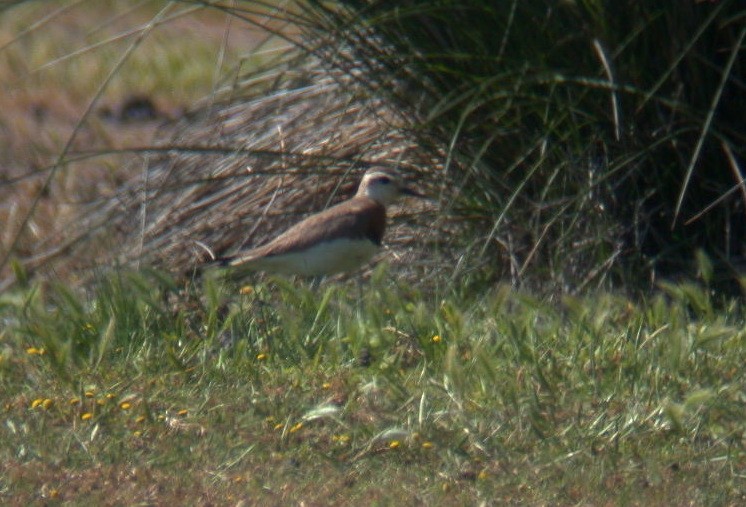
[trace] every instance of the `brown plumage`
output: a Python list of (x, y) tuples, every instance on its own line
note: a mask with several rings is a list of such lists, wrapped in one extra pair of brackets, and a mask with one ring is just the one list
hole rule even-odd
[(381, 246), (386, 224), (386, 210), (384, 206), (373, 199), (363, 196), (357, 196), (311, 216), (293, 226), (276, 238), (264, 245), (251, 250), (240, 256), (231, 258), (235, 261), (246, 262), (254, 258), (282, 255), (306, 250), (320, 242), (326, 242), (343, 237), (351, 239), (362, 240), (367, 239), (376, 245)]
[(310, 276), (326, 275), (354, 269), (367, 262), (381, 246), (386, 224), (386, 206), (393, 203), (402, 194), (420, 196), (420, 194), (401, 186), (394, 175), (379, 168), (366, 173), (355, 196), (350, 199), (311, 216), (295, 225), (265, 245), (219, 260), (220, 265), (235, 269), (234, 274), (241, 276), (247, 271), (263, 271)]

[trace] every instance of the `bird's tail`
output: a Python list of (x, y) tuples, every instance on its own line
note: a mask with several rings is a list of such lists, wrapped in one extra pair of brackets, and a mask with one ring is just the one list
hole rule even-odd
[(220, 257), (209, 263), (209, 267), (231, 267), (234, 263), (238, 256), (226, 256), (224, 257)]
[(198, 278), (202, 278), (206, 276), (213, 278), (218, 278), (224, 276), (226, 272), (223, 268), (230, 267), (235, 258), (234, 256), (229, 256), (227, 257), (220, 257), (215, 259), (198, 265), (194, 267), (193, 277)]
[(219, 257), (214, 260), (207, 263), (202, 266), (203, 273), (209, 273), (208, 276), (235, 281), (241, 280), (249, 274), (254, 272), (256, 268), (252, 262), (245, 256), (237, 255)]

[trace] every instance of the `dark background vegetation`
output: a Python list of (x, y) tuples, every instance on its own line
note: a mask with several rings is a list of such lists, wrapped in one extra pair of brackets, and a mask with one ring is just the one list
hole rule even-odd
[(492, 231), (486, 240), (490, 250), (537, 278), (573, 288), (610, 273), (615, 281), (637, 285), (659, 275), (690, 274), (696, 250), (701, 249), (733, 274), (744, 253), (744, 198), (741, 166), (746, 138), (743, 43), (746, 22), (741, 2), (653, 1), (411, 2), (343, 2), (347, 9), (330, 8), (321, 19), (321, 34), (353, 48), (348, 65), (371, 70), (362, 79), (402, 109), (423, 119), (420, 126), (430, 141), (450, 148), (454, 171), (465, 181), (463, 198), (456, 212), (466, 217), (480, 217), (479, 234)]
[[(257, 2), (204, 3), (251, 27), (264, 15), (262, 28), (291, 44), (279, 57), (223, 71), (223, 90), (182, 117), (174, 134), (161, 134), (160, 152), (144, 161), (159, 189), (143, 193), (139, 167), (109, 202), (75, 217), (72, 238), (66, 227), (64, 250), (53, 243), (26, 249), (31, 259), (46, 247), (64, 256), (73, 242), (90, 252), (89, 239), (125, 232), (112, 243), (117, 255), (97, 255), (97, 261), (145, 262), (187, 272), (201, 261), (188, 241), (201, 241), (219, 252), (264, 240), (303, 210), (324, 206), (290, 193), (273, 201), (273, 222), (265, 227), (262, 197), (277, 185), (270, 175), (292, 175), (283, 185), (328, 194), (352, 187), (359, 171), (372, 164), (394, 165), (432, 191), (439, 188), (437, 209), (407, 218), (414, 232), (389, 238), (393, 248), (448, 252), (427, 265), (459, 269), (476, 282), (503, 280), (537, 289), (577, 291), (593, 287), (649, 288), (660, 277), (696, 276), (695, 256), (713, 260), (718, 287), (738, 289), (744, 251), (746, 186), (742, 181), (745, 93), (743, 48), (746, 12), (739, 1), (585, 1), (307, 2), (278, 10)], [(159, 225), (137, 229), (131, 218), (143, 204), (131, 196), (145, 194)], [(195, 212), (184, 213), (185, 205), (222, 192), (234, 198), (229, 205), (194, 206)], [(236, 224), (256, 224), (250, 238), (232, 236)], [(248, 165), (264, 176), (251, 179), (244, 170)], [(328, 186), (313, 177), (328, 173)], [(281, 129), (282, 139), (269, 139), (272, 132)], [(443, 225), (423, 234), (431, 223)]]

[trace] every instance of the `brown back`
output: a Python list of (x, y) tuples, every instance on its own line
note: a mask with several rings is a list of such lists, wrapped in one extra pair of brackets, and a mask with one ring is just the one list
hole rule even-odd
[(351, 239), (367, 239), (377, 245), (381, 245), (386, 223), (385, 207), (371, 198), (363, 196), (358, 196), (309, 217), (295, 225), (270, 242), (239, 256), (244, 260), (252, 258), (278, 255), (300, 251), (308, 248), (316, 243), (340, 238)]

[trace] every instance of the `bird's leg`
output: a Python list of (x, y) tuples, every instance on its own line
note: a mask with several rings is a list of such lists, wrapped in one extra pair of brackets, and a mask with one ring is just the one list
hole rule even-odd
[(363, 299), (364, 295), (363, 288), (363, 277), (360, 273), (356, 278), (356, 282), (358, 291), (357, 306), (357, 311), (358, 315), (361, 315), (361, 312), (364, 306), (364, 302)]

